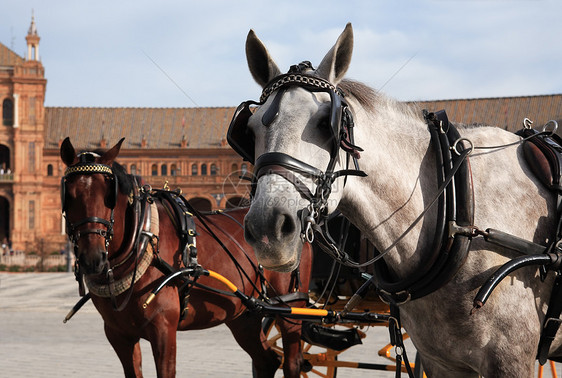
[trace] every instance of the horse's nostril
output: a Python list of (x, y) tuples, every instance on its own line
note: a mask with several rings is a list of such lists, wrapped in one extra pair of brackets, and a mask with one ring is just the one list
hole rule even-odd
[(256, 239), (252, 224), (251, 222), (245, 221), (244, 224), (244, 236), (246, 240), (249, 244), (255, 243), (257, 239)]
[(283, 215), (281, 216), (280, 217), (281, 225), (280, 229), (282, 238), (284, 236), (292, 235), (296, 230), (296, 225), (294, 220), (292, 216), (287, 215)]

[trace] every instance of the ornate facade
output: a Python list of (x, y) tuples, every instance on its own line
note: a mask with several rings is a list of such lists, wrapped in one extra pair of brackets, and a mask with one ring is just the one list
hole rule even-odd
[[(108, 149), (122, 137), (126, 137), (118, 160), (131, 173), (142, 175), (147, 183), (159, 189), (167, 182), (170, 188), (181, 188), (185, 197), (199, 209), (206, 210), (237, 206), (248, 199), (248, 184), (238, 178), (251, 167), (230, 149), (226, 142), (226, 130), (235, 108), (82, 108), (44, 107), (46, 81), (39, 53), (39, 36), (33, 19), (26, 38), (28, 55), (20, 57), (0, 42), (0, 113), (2, 117), (0, 128), (0, 240), (9, 240), (15, 250), (31, 251), (41, 247), (50, 251), (59, 250), (66, 242), (60, 199), (60, 181), (65, 168), (59, 157), (60, 142), (68, 135), (74, 146), (81, 150)], [(519, 128), (524, 117), (529, 117), (539, 126), (551, 119), (562, 120), (562, 95), (538, 96), (420, 102), (419, 107), (433, 110), (446, 109), (451, 120), (473, 125), (478, 121), (515, 131)]]
[(247, 183), (239, 181), (239, 176), (250, 168), (226, 143), (226, 128), (235, 108), (50, 108), (44, 106), (46, 86), (47, 82), (39, 55), (39, 36), (33, 19), (26, 38), (28, 48), (26, 57), (22, 58), (0, 43), (0, 112), (2, 119), (0, 130), (0, 240), (10, 242), (14, 250), (31, 251), (41, 248), (51, 251), (59, 250), (66, 242), (64, 219), (61, 214), (60, 183), (64, 170), (58, 150), (62, 141), (67, 135), (78, 150), (108, 149), (122, 137), (126, 137), (118, 161), (131, 173), (142, 175), (147, 183), (158, 189), (167, 184), (171, 189), (180, 188), (188, 200), (199, 209), (206, 210), (238, 206), (247, 200)]

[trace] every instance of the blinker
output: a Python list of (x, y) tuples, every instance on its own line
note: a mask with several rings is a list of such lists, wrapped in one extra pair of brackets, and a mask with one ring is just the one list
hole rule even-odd
[(252, 105), (260, 105), (260, 103), (250, 100), (240, 104), (234, 113), (227, 134), (227, 140), (231, 147), (245, 160), (253, 164), (254, 164), (255, 149), (253, 136), (248, 130), (247, 126), (249, 118), (251, 117), (253, 113), (250, 107)]
[(251, 105), (263, 105), (269, 96), (277, 90), (275, 97), (262, 117), (262, 123), (266, 126), (271, 125), (279, 113), (280, 102), (284, 94), (289, 86), (299, 86), (311, 92), (325, 92), (329, 94), (331, 103), (330, 122), (330, 128), (332, 145), (330, 151), (331, 158), (334, 158), (339, 150), (340, 140), (340, 134), (343, 108), (346, 104), (342, 94), (339, 89), (324, 79), (309, 75), (295, 74), (289, 73), (278, 77), (265, 87), (259, 102), (253, 101), (246, 101), (240, 104), (236, 110), (231, 121), (227, 134), (227, 140), (231, 147), (245, 160), (253, 164), (255, 160), (255, 154), (254, 137), (249, 131), (247, 126), (249, 119), (253, 113), (250, 108)]
[(265, 112), (262, 118), (262, 124), (265, 126), (269, 126), (274, 120), (278, 115), (280, 103), (283, 96), (287, 89), (287, 87), (283, 87), (278, 91), (269, 107)]
[(106, 200), (108, 208), (113, 209), (115, 208), (116, 204), (118, 190), (118, 180), (111, 167), (105, 164), (95, 163), (95, 159), (97, 154), (89, 152), (85, 152), (78, 155), (80, 161), (76, 164), (70, 166), (66, 169), (65, 174), (61, 179), (61, 199), (62, 211), (65, 212), (66, 208), (66, 180), (68, 176), (75, 174), (92, 174), (96, 173), (106, 175), (104, 176), (109, 176), (113, 183), (113, 187)]

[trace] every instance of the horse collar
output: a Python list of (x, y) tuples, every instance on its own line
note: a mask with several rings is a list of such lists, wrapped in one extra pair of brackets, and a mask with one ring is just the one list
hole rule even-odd
[[(468, 162), (460, 156), (452, 154), (450, 145), (460, 138), (458, 131), (448, 120), (444, 111), (433, 113), (423, 112), (431, 135), (431, 142), (434, 146), (437, 165), (438, 188), (446, 185), (439, 198), (437, 222), (431, 254), (425, 263), (411, 275), (407, 278), (400, 281), (393, 280), (390, 276), (387, 267), (382, 259), (375, 262), (375, 274), (372, 279), (375, 283), (380, 296), (386, 301), (392, 303), (400, 303), (425, 296), (442, 287), (454, 276), (465, 260), (470, 246), (471, 236), (464, 232), (466, 228), (472, 227), (474, 219), (472, 181)], [(450, 179), (450, 184), (445, 183)]]

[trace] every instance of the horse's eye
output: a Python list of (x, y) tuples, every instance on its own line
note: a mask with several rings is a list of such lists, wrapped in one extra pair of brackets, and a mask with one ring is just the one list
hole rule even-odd
[(323, 117), (318, 124), (318, 128), (323, 129), (323, 130), (326, 129), (326, 130), (329, 129), (330, 125), (330, 123), (328, 117)]

